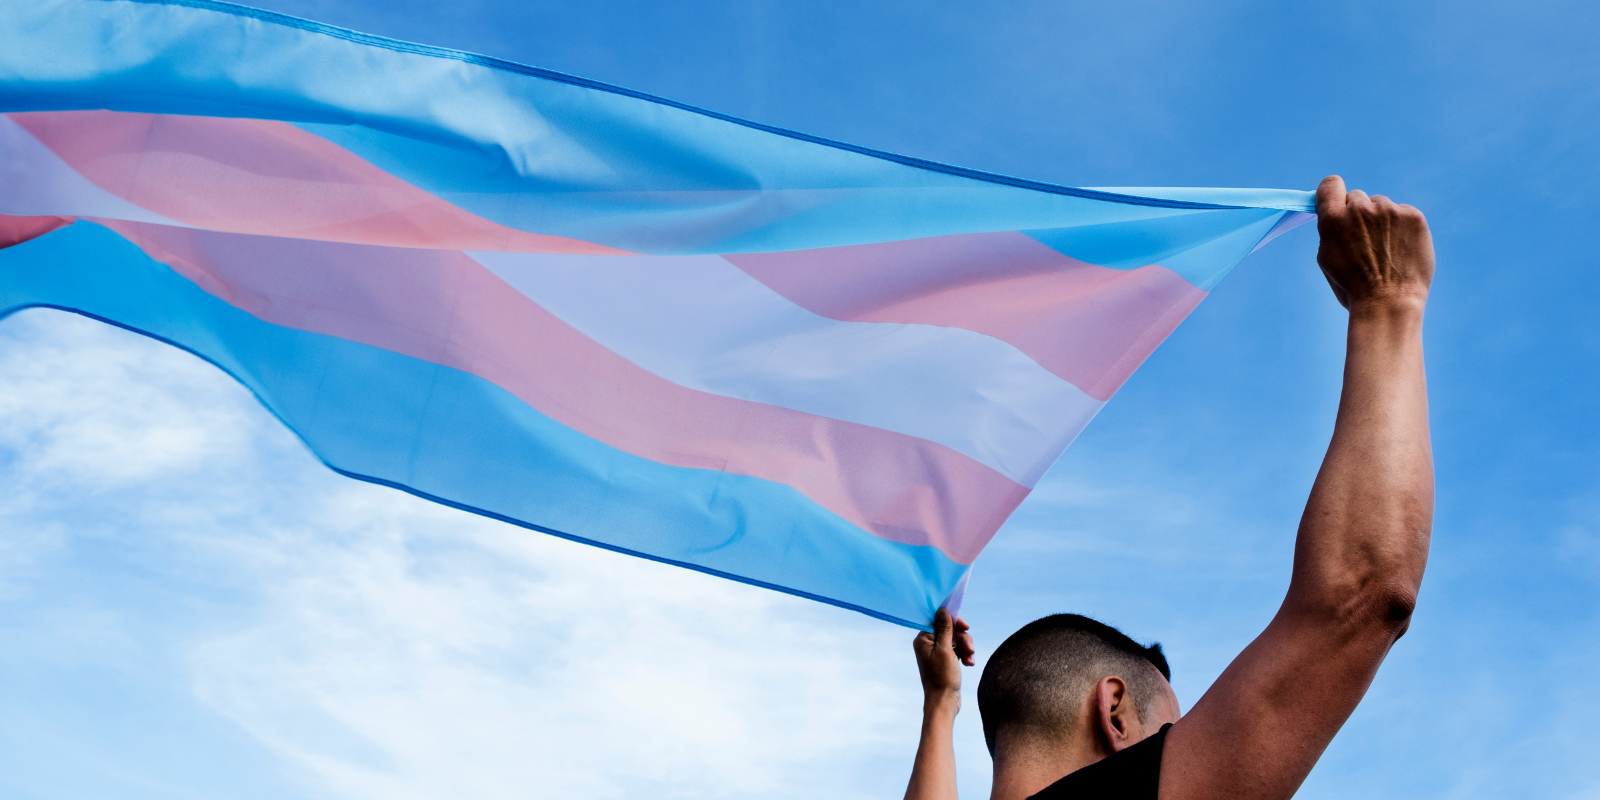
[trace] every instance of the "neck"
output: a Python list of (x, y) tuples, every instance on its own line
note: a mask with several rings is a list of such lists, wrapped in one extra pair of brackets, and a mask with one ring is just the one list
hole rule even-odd
[(1024, 800), (1070, 773), (1101, 760), (1110, 754), (1105, 747), (1088, 736), (1079, 736), (1063, 742), (1048, 742), (1033, 740), (1011, 743), (996, 748), (991, 800)]

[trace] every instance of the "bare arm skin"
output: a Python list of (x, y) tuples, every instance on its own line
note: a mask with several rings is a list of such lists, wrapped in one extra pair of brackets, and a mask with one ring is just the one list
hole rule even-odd
[(956, 770), (953, 746), (953, 725), (960, 706), (961, 666), (973, 666), (973, 642), (964, 620), (953, 619), (947, 609), (939, 609), (934, 620), (934, 633), (920, 633), (912, 640), (924, 691), (924, 706), (920, 740), (905, 798), (909, 800), (957, 800)]
[(1343, 389), (1331, 444), (1315, 482), (1298, 531), (1290, 589), (1275, 618), (1168, 734), (1160, 779), (1161, 800), (1281, 800), (1292, 796), (1366, 691), (1383, 659), (1408, 626), (1427, 558), (1433, 506), (1433, 478), (1421, 334), (1424, 307), (1433, 272), (1433, 246), (1424, 216), (1416, 209), (1346, 189), (1340, 177), (1330, 175), (1318, 189), (1319, 262), (1336, 296), (1350, 312)]

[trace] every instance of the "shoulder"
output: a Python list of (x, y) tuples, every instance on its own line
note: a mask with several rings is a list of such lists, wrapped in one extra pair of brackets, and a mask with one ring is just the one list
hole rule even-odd
[(1136, 744), (1095, 763), (1071, 773), (1033, 796), (1028, 800), (1096, 800), (1114, 798), (1121, 800), (1157, 800), (1162, 753), (1170, 723), (1155, 734)]

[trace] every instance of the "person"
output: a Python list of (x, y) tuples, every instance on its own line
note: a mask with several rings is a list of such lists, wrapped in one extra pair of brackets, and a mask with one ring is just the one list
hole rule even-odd
[[(1126, 798), (1142, 800), (1276, 800), (1292, 796), (1363, 696), (1389, 650), (1409, 626), (1428, 552), (1434, 498), (1421, 329), (1435, 262), (1431, 238), (1423, 213), (1385, 198), (1347, 190), (1341, 177), (1329, 176), (1317, 188), (1318, 263), (1349, 317), (1343, 385), (1333, 437), (1298, 527), (1289, 589), (1275, 617), (1186, 714), (1181, 712), (1160, 646), (1145, 648), (1113, 628), (1074, 614), (1046, 617), (1023, 628), (994, 651), (983, 672), (976, 696), (994, 766), (991, 800)], [(913, 640), (925, 697), (922, 733), (906, 797), (911, 800), (953, 800), (956, 796), (952, 726), (960, 703), (961, 665), (973, 665), (973, 639), (966, 623), (941, 609), (931, 632)]]

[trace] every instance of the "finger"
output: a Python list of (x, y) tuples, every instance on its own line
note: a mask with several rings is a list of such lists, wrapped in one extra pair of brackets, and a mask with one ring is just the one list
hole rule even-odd
[(1329, 175), (1323, 179), (1316, 191), (1316, 206), (1319, 216), (1325, 214), (1336, 215), (1342, 212), (1345, 204), (1346, 188), (1342, 177), (1335, 175)]
[(1370, 210), (1372, 206), (1372, 201), (1364, 191), (1357, 189), (1346, 192), (1345, 201), (1345, 210)]
[(1395, 210), (1396, 216), (1412, 229), (1424, 235), (1428, 234), (1429, 226), (1425, 215), (1417, 208), (1408, 204), (1398, 204)]
[(971, 626), (962, 618), (956, 617), (955, 624), (954, 650), (960, 660), (968, 666), (973, 666), (973, 656), (975, 652), (972, 636), (968, 632)]

